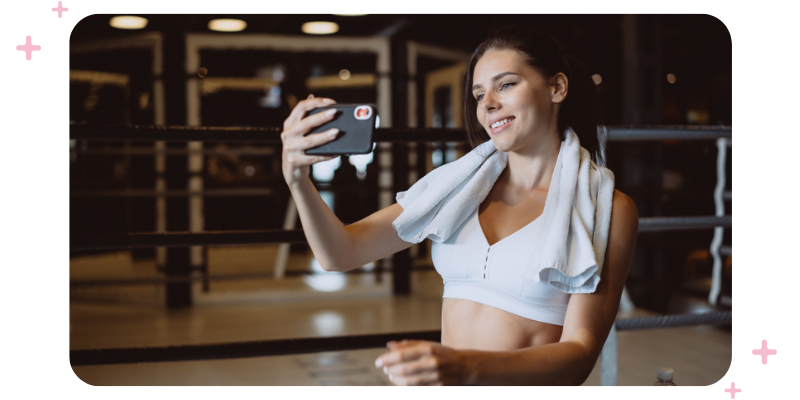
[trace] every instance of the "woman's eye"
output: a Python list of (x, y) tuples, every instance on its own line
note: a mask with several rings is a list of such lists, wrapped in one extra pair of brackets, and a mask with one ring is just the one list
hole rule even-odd
[(506, 83), (502, 85), (501, 84), (501, 89), (503, 89), (503, 90), (508, 88), (516, 84), (514, 83)]
[(479, 103), (482, 100), (483, 96), (483, 94), (480, 94), (476, 96), (476, 99)]

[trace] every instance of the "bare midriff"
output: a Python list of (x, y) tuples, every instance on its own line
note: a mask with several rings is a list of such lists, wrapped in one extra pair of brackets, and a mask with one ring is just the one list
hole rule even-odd
[(508, 351), (558, 342), (562, 331), (562, 326), (531, 320), (494, 307), (463, 299), (449, 298), (444, 298), (442, 312), (442, 344), (456, 349), (466, 349), (492, 351)]
[[(442, 319), (442, 344), (452, 348), (494, 351), (508, 351), (559, 342), (563, 326), (528, 319), (491, 306), (464, 299), (450, 298), (443, 298)], [(526, 191), (521, 195), (507, 184), (509, 168), (506, 168), (501, 175), (479, 208), (479, 227), (488, 244), (492, 245), (529, 224), (543, 213), (549, 188), (549, 182), (536, 189)]]

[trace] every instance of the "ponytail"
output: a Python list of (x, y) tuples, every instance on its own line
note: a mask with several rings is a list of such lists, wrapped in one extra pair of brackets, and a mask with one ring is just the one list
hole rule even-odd
[(592, 156), (593, 161), (599, 165), (605, 165), (604, 151), (603, 147), (605, 140), (604, 130), (600, 126), (600, 109), (598, 95), (595, 85), (585, 64), (575, 56), (570, 54), (564, 56), (565, 63), (569, 72), (568, 77), (568, 93), (559, 111), (558, 127), (564, 141), (563, 133), (570, 126), (576, 133), (582, 147), (586, 148)]

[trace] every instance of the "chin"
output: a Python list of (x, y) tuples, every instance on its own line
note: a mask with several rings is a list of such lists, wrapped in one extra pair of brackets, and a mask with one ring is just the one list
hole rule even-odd
[(495, 147), (498, 151), (507, 152), (508, 152), (509, 148), (509, 144), (504, 141), (497, 141), (493, 138), (489, 140), (493, 141)]

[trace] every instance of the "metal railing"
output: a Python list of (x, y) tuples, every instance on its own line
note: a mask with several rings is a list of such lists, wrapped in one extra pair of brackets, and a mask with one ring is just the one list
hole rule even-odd
[[(70, 361), (72, 366), (78, 366), (133, 363), (219, 359), (254, 357), (353, 350), (385, 347), (386, 342), (393, 340), (423, 340), (440, 342), (441, 330), (412, 332), (399, 332), (380, 334), (311, 338), (302, 338), (210, 344), (155, 347), (97, 349), (70, 350)], [(732, 321), (732, 312), (712, 312), (700, 314), (687, 314), (619, 319), (614, 323), (617, 331), (652, 329), (714, 324), (726, 324)]]
[[(280, 128), (270, 127), (214, 127), (135, 125), (106, 125), (70, 124), (70, 139), (79, 140), (124, 141), (211, 141), (280, 143)], [(606, 128), (608, 141), (696, 140), (705, 140), (733, 137), (730, 126), (611, 126)], [(410, 143), (415, 142), (462, 142), (467, 140), (464, 129), (449, 128), (381, 128), (376, 130), (374, 138), (376, 142)]]
[[(428, 331), (388, 334), (216, 344), (123, 349), (72, 350), (70, 354), (72, 366), (138, 362), (167, 361), (246, 357), (383, 347), (388, 340), (411, 339), (438, 340), (441, 331)], [(158, 233), (140, 232), (124, 234), (71, 237), (70, 249), (91, 249), (189, 246), (258, 243), (306, 243), (302, 230), (281, 230), (202, 232), (197, 233), (179, 232)], [(230, 127), (137, 126), (70, 125), (70, 139), (80, 140), (129, 141), (211, 141), (280, 143), (279, 128)], [(616, 330), (648, 329), (705, 324), (731, 323), (731, 312), (714, 312), (704, 314), (687, 314), (617, 320), (612, 328), (601, 354), (601, 383), (605, 385), (616, 384)], [(662, 127), (623, 126), (607, 128), (607, 138), (611, 141), (694, 140), (723, 139), (726, 146), (731, 144), (731, 127)], [(732, 226), (732, 217), (720, 214), (718, 206), (716, 216), (640, 218), (639, 229), (641, 233), (673, 230), (715, 228), (716, 232)], [(377, 129), (375, 142), (409, 143), (414, 142), (463, 142), (466, 138), (463, 130), (432, 128), (398, 129)], [(715, 192), (715, 199), (730, 200), (730, 192), (719, 193), (719, 186)], [(203, 195), (186, 191), (179, 191), (170, 195)], [(719, 254), (719, 241), (715, 233), (714, 250)], [(405, 263), (410, 264), (410, 259), (405, 257)], [(403, 172), (407, 172), (407, 167), (401, 167)], [(400, 268), (393, 268), (393, 274)]]

